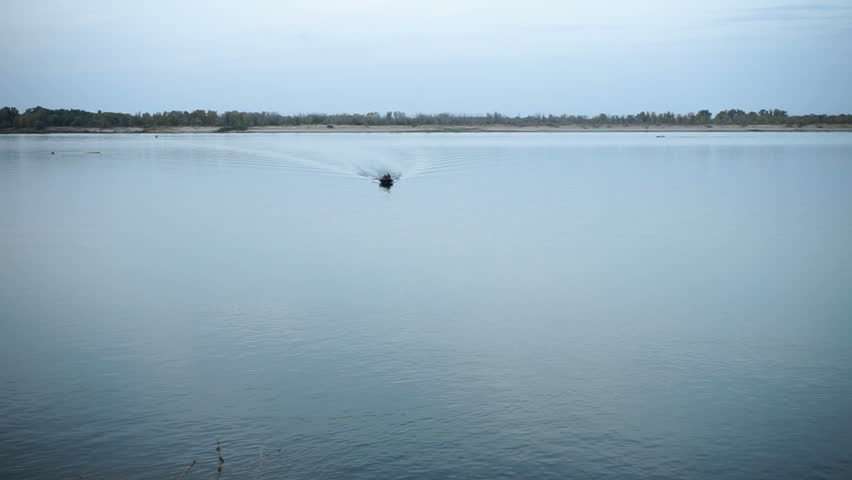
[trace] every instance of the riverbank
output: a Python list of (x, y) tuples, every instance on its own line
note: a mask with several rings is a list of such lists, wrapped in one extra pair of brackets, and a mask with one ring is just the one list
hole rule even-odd
[(161, 134), (223, 133), (381, 133), (492, 132), (498, 133), (519, 132), (653, 132), (658, 133), (699, 132), (852, 132), (852, 125), (842, 125), (814, 124), (797, 127), (780, 125), (717, 125), (695, 126), (664, 125), (644, 126), (615, 126), (611, 125), (591, 126), (574, 125), (556, 126), (475, 125), (471, 126), (456, 126), (434, 125), (412, 126), (395, 125), (385, 126), (341, 125), (260, 126), (241, 129), (230, 129), (224, 132), (220, 127), (169, 126), (145, 128), (131, 127), (106, 129), (69, 127), (49, 127), (41, 130), (16, 128), (8, 129), (0, 129), (0, 134), (74, 134), (78, 133), (97, 134), (123, 134), (140, 133)]

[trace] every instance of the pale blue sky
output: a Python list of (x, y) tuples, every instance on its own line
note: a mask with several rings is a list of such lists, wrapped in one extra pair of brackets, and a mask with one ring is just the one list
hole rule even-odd
[(0, 15), (4, 20), (0, 35), (0, 105), (63, 107), (129, 112), (197, 109), (297, 112), (350, 112), (383, 111), (477, 113), (633, 113), (643, 110), (687, 112), (705, 108), (783, 108), (795, 113), (852, 111), (852, 0), (777, 0), (511, 1), (496, 0), (405, 2), (394, 0), (326, 1), (77, 1), (0, 0)]

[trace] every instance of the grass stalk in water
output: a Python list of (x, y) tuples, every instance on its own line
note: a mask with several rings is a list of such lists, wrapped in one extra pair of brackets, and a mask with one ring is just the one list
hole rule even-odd
[(223, 469), (224, 459), (221, 454), (221, 446), (220, 441), (217, 440), (217, 445), (216, 450), (218, 458), (217, 473), (217, 479), (220, 477)]
[(180, 477), (178, 477), (178, 480), (185, 480), (191, 472), (193, 468), (196, 464), (197, 462), (196, 460), (192, 460), (192, 461)]

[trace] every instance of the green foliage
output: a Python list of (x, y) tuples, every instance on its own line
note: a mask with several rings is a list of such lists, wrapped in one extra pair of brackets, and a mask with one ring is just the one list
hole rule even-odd
[(0, 128), (9, 128), (14, 127), (17, 119), (19, 115), (17, 108), (11, 107), (3, 107), (0, 111)]
[(647, 112), (625, 115), (610, 115), (602, 113), (593, 117), (581, 115), (548, 115), (506, 116), (498, 112), (476, 115), (441, 113), (408, 115), (403, 112), (336, 114), (310, 113), (286, 115), (270, 112), (249, 112), (229, 111), (221, 114), (211, 110), (177, 111), (129, 114), (99, 111), (95, 113), (76, 109), (49, 109), (39, 106), (27, 109), (22, 115), (15, 107), (0, 107), (0, 129), (17, 128), (31, 130), (42, 130), (49, 127), (110, 128), (154, 128), (166, 126), (193, 126), (219, 127), (219, 131), (237, 131), (259, 126), (340, 125), (393, 126), (422, 126), (429, 125), (452, 126), (503, 125), (519, 127), (552, 126), (578, 126), (589, 127), (612, 126), (639, 126), (762, 125), (852, 124), (852, 114), (833, 115), (815, 114), (791, 116), (784, 110), (776, 109), (747, 112), (740, 109), (723, 110), (714, 115), (707, 109), (685, 114)]

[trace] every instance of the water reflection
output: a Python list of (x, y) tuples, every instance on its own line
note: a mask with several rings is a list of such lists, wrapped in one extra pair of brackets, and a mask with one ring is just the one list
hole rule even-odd
[[(227, 460), (222, 473), (238, 478), (431, 478), (562, 477), (756, 478), (832, 477), (847, 473), (852, 366), (849, 285), (852, 281), (852, 224), (847, 220), (852, 198), (852, 137), (832, 134), (765, 134), (668, 136), (665, 142), (644, 134), (330, 134), (160, 135), (158, 142), (141, 135), (0, 136), (0, 462), (6, 478), (176, 478), (197, 457), (191, 478), (216, 478), (219, 455)], [(391, 200), (372, 189), (386, 174), (405, 183)]]

